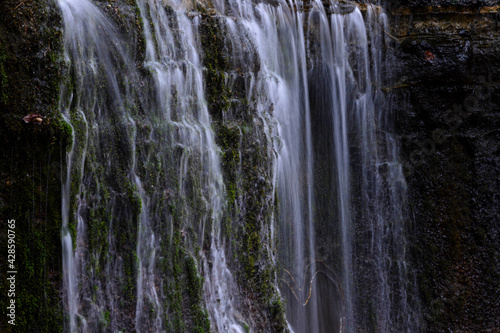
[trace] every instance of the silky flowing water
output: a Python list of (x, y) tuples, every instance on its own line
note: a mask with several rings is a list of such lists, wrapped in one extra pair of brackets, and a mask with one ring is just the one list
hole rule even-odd
[[(214, 332), (253, 332), (254, 315), (242, 312), (244, 301), (226, 251), (226, 236), (221, 225), (228, 204), (220, 154), (206, 102), (201, 34), (201, 16), (183, 1), (136, 0), (144, 41), (143, 55), (136, 55), (134, 38), (122, 34), (99, 6), (88, 0), (58, 0), (64, 20), (67, 79), (62, 83), (61, 112), (73, 130), (73, 142), (66, 156), (67, 171), (63, 180), (61, 237), (63, 252), (65, 327), (67, 332), (94, 332), (103, 327), (112, 331), (172, 331), (171, 317), (178, 311), (171, 306), (176, 294), (164, 286), (175, 285), (175, 277), (165, 273), (166, 258), (175, 257), (162, 249), (183, 239), (197, 272), (203, 276), (203, 300)], [(364, 14), (355, 6), (346, 7), (333, 2), (326, 8), (322, 1), (257, 3), (244, 0), (215, 1), (213, 5), (226, 47), (228, 63), (243, 73), (246, 99), (256, 104), (255, 118), (263, 127), (262, 146), (269, 152), (273, 191), (271, 204), (280, 207), (266, 230), (267, 248), (273, 265), (277, 267), (275, 290), (286, 300), (286, 318), (291, 332), (419, 331), (412, 270), (407, 265), (404, 221), (406, 185), (398, 159), (398, 145), (391, 106), (382, 91), (390, 41), (386, 16), (379, 7), (367, 6)], [(231, 88), (240, 73), (229, 72), (225, 84)], [(168, 214), (162, 206), (175, 195), (177, 205), (170, 204)], [(124, 295), (124, 285), (135, 293)], [(135, 280), (126, 279), (132, 269)]]

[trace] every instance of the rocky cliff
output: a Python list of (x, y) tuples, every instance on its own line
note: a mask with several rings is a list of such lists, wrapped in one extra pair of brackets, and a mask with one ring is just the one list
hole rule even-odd
[(408, 232), (411, 238), (413, 264), (417, 269), (417, 278), (423, 316), (423, 330), (429, 332), (493, 332), (500, 328), (500, 256), (499, 249), (500, 105), (500, 38), (499, 3), (495, 1), (406, 1), (392, 6), (392, 33), (395, 40), (395, 67), (390, 69), (394, 84), (389, 90), (398, 119), (398, 130), (401, 136), (402, 155), (408, 187), (410, 217)]

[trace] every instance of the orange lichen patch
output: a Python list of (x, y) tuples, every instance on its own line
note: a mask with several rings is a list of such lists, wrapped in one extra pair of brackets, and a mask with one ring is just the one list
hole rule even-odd
[(499, 13), (500, 11), (500, 6), (497, 6), (493, 7), (482, 7), (479, 12), (481, 14), (486, 14)]
[(425, 60), (429, 62), (433, 62), (435, 59), (435, 55), (429, 51), (425, 51)]

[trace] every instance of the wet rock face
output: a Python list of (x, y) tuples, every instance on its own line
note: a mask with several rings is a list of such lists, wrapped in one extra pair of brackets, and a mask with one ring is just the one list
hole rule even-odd
[[(15, 220), (16, 245), (14, 266), (17, 271), (15, 296), (16, 306), (15, 326), (9, 325), (5, 319), (0, 320), (0, 332), (29, 331), (35, 329), (40, 332), (53, 332), (62, 330), (62, 310), (60, 306), (61, 268), (60, 230), (61, 226), (60, 170), (64, 162), (61, 158), (70, 139), (70, 131), (61, 123), (58, 109), (59, 87), (61, 80), (62, 35), (60, 18), (52, 1), (28, 1), (5, 0), (0, 3), (0, 237), (0, 248), (7, 249), (7, 220)], [(6, 308), (10, 300), (5, 292), (0, 297), (0, 307)], [(0, 258), (3, 268), (7, 262), (7, 251), (1, 251)], [(9, 290), (3, 277), (0, 282), (0, 290)]]
[[(417, 280), (423, 309), (422, 324), (425, 331), (434, 332), (461, 331), (481, 332), (500, 328), (500, 302), (498, 284), (500, 278), (499, 225), (500, 129), (500, 40), (498, 11), (478, 9), (484, 2), (459, 1), (455, 4), (471, 6), (466, 8), (432, 8), (424, 10), (406, 9), (393, 16), (393, 33), (396, 38), (396, 68), (392, 71), (394, 86), (390, 91), (398, 117), (402, 156), (408, 185), (408, 199), (410, 207), (409, 234), (411, 238), (413, 264), (417, 267)], [(446, 5), (450, 2), (407, 1), (408, 6)], [(499, 5), (494, 0), (486, 5)]]

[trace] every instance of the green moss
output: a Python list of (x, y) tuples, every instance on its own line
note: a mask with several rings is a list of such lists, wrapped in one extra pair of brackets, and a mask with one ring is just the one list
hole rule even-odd
[(221, 120), (224, 114), (228, 109), (230, 105), (229, 97), (230, 92), (225, 83), (228, 75), (223, 71), (227, 68), (227, 60), (223, 52), (224, 48), (223, 39), (221, 35), (222, 32), (218, 22), (214, 17), (204, 16), (204, 21), (201, 30), (202, 38), (203, 60), (205, 68), (205, 78), (204, 80), (206, 84), (205, 89), (209, 112), (215, 120)]
[(216, 139), (218, 144), (222, 151), (222, 166), (225, 174), (225, 178), (227, 201), (229, 205), (229, 209), (232, 209), (232, 206), (236, 200), (238, 187), (237, 180), (237, 169), (240, 157), (239, 148), (240, 134), (238, 126), (230, 127), (221, 123), (217, 123), (215, 126), (215, 131), (217, 134)]
[(202, 298), (203, 286), (203, 279), (199, 276), (195, 261), (191, 256), (186, 256), (185, 261), (185, 270), (187, 278), (187, 288), (190, 299), (192, 305), (191, 307), (192, 315), (194, 318), (194, 332), (201, 333), (210, 333), (210, 322), (209, 318), (208, 313), (202, 306), (203, 302)]
[[(267, 197), (272, 190), (267, 169), (269, 158), (259, 139), (262, 135), (263, 128), (255, 123), (255, 101), (248, 101), (243, 87), (230, 90), (225, 84), (230, 63), (227, 58), (224, 40), (226, 33), (215, 17), (203, 15), (201, 27), (203, 56), (203, 63), (205, 67), (206, 96), (213, 123), (217, 143), (221, 150), (221, 158), (227, 202), (223, 219), (223, 233), (230, 241), (228, 257), (232, 257), (237, 278), (245, 296), (253, 301), (253, 306), (259, 309), (260, 313), (270, 319), (266, 327), (257, 328), (282, 333), (286, 328), (283, 306), (277, 306), (273, 302), (279, 299), (274, 284), (276, 273), (269, 256), (265, 229), (269, 223), (274, 207), (270, 207)], [(226, 120), (225, 114), (232, 114), (230, 120)]]
[(284, 316), (285, 310), (285, 306), (281, 300), (282, 299), (275, 299), (271, 301), (270, 311), (273, 324), (273, 331), (276, 332), (284, 332), (287, 326), (286, 323)]

